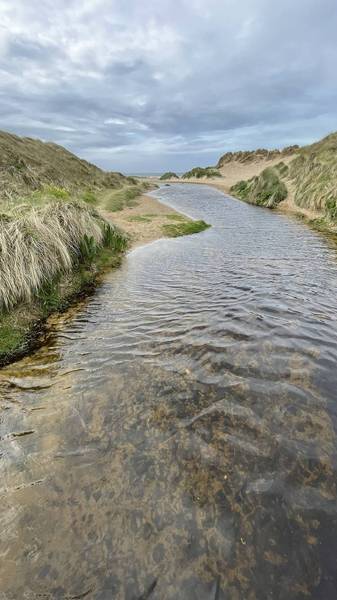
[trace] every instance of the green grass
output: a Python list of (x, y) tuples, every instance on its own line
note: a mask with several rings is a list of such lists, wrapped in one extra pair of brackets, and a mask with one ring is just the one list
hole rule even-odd
[(160, 180), (168, 180), (173, 178), (178, 179), (179, 179), (178, 175), (176, 173), (172, 172), (165, 172), (160, 178)]
[(85, 290), (93, 287), (99, 276), (105, 269), (119, 263), (128, 243), (128, 239), (118, 228), (107, 222), (91, 207), (86, 204), (60, 198), (48, 202), (43, 206), (28, 204), (15, 207), (0, 215), (0, 364), (29, 346), (36, 324), (53, 312), (65, 309), (73, 299)]
[(166, 214), (165, 217), (170, 220), (179, 221), (184, 221), (187, 219), (184, 216), (184, 215), (173, 213), (169, 213), (171, 214)]
[(15, 324), (8, 316), (0, 320), (0, 358), (8, 356), (16, 349), (22, 347), (24, 343), (29, 330), (30, 329), (22, 324)]
[(283, 200), (287, 197), (288, 193), (286, 186), (279, 176), (279, 170), (269, 167), (258, 176), (256, 176), (249, 180), (239, 182), (231, 187), (230, 191), (237, 197), (250, 203), (260, 206), (264, 206), (270, 208), (274, 208)]
[(196, 179), (207, 177), (205, 178), (221, 177), (221, 173), (215, 168), (211, 167), (202, 168), (200, 167), (196, 167), (185, 173), (182, 177), (183, 179), (196, 178), (198, 178)]
[(114, 190), (107, 193), (103, 198), (101, 202), (102, 207), (106, 210), (113, 212), (117, 212), (122, 210), (126, 208), (130, 208), (138, 206), (138, 201), (137, 203), (136, 198), (146, 191), (150, 186), (146, 183), (137, 183), (136, 185), (126, 186), (119, 190)]
[(197, 221), (187, 221), (179, 223), (166, 224), (162, 226), (162, 230), (167, 237), (176, 237), (198, 233), (204, 231), (211, 226), (201, 219)]
[[(94, 289), (104, 272), (118, 266), (122, 260), (123, 250), (116, 251), (114, 246), (105, 246), (98, 249), (94, 259), (78, 265), (73, 272), (58, 277), (42, 286), (31, 303), (23, 305), (19, 305), (10, 311), (3, 310), (0, 314), (0, 366), (24, 354), (36, 341), (36, 337), (40, 331), (40, 326), (50, 314), (63, 311), (79, 298)], [(126, 247), (127, 242), (125, 237), (122, 246)]]

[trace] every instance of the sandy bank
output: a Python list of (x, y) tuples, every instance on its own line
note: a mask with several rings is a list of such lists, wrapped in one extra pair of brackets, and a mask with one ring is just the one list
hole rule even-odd
[(156, 240), (165, 237), (162, 228), (163, 225), (167, 225), (170, 221), (169, 216), (175, 215), (183, 217), (185, 221), (191, 221), (188, 217), (163, 204), (156, 199), (146, 195), (143, 195), (137, 198), (137, 206), (126, 208), (120, 211), (112, 212), (104, 211), (103, 214), (105, 218), (110, 220), (130, 236), (131, 242), (131, 249)]

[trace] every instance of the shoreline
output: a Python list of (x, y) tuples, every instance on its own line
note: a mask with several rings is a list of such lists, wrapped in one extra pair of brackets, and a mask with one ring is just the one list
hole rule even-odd
[[(10, 350), (0, 353), (0, 369), (21, 359), (43, 346), (55, 320), (69, 311), (91, 296), (103, 281), (106, 275), (120, 266), (125, 256), (136, 249), (159, 240), (176, 236), (169, 231), (169, 227), (179, 227), (194, 224), (195, 220), (162, 203), (157, 199), (142, 193), (137, 199), (137, 203), (133, 206), (114, 212), (103, 210), (99, 211), (105, 219), (118, 227), (127, 235), (129, 242), (125, 250), (119, 252), (102, 249), (95, 258), (92, 265), (77, 271), (73, 271), (66, 277), (61, 286), (65, 290), (58, 303), (45, 314), (33, 303), (29, 305), (18, 305), (8, 315), (9, 322), (7, 327), (15, 337), (16, 332), (13, 323), (23, 322), (25, 329), (17, 343), (13, 342), (13, 346)], [(183, 231), (176, 235), (184, 235)]]
[(128, 235), (130, 240), (128, 251), (166, 237), (165, 233), (162, 228), (172, 221), (179, 221), (192, 222), (195, 220), (185, 214), (180, 212), (161, 202), (157, 198), (143, 194), (137, 198), (137, 206), (124, 208), (122, 211), (110, 212), (105, 210), (101, 211), (105, 219), (116, 225)]

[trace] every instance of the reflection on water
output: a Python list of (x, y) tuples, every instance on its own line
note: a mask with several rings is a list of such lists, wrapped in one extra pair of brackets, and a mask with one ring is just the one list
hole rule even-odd
[(335, 599), (337, 594), (336, 565), (337, 544), (336, 457), (337, 262), (334, 247), (314, 233), (288, 218), (232, 200), (207, 187), (170, 185), (156, 192), (168, 203), (215, 226), (198, 236), (154, 243), (131, 253), (120, 270), (110, 274), (101, 289), (76, 313), (63, 316), (52, 331), (47, 345), (34, 355), (1, 371), (0, 600), (42, 599), (193, 600)]

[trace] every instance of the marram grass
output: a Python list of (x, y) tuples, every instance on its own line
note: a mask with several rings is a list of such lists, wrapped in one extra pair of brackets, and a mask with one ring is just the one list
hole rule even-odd
[(73, 201), (56, 200), (46, 205), (34, 208), (30, 205), (22, 205), (0, 214), (0, 310), (9, 310), (19, 303), (30, 303), (41, 289), (60, 275), (70, 273), (78, 265), (91, 260), (99, 248), (116, 245), (116, 250), (121, 250), (126, 241), (123, 235), (116, 229), (106, 223), (94, 209), (89, 206)]

